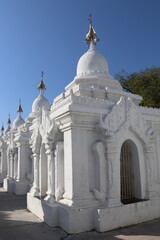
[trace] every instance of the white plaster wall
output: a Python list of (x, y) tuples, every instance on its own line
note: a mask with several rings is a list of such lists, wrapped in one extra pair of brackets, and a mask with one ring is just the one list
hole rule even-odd
[(156, 199), (158, 200), (140, 202), (121, 206), (113, 208), (99, 209), (95, 212), (95, 229), (100, 232), (103, 232), (122, 227), (140, 223), (143, 222), (154, 219), (159, 218), (160, 214), (160, 205), (159, 203), (160, 199)]

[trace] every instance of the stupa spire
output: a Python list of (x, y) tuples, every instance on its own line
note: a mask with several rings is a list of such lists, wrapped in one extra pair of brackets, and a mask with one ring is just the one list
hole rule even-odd
[(89, 18), (88, 19), (90, 23), (89, 30), (87, 34), (86, 33), (86, 37), (84, 41), (87, 43), (88, 47), (91, 47), (96, 45), (96, 44), (99, 40), (99, 38), (98, 38), (96, 33), (93, 27), (92, 22), (92, 16), (93, 15), (89, 14)]
[(22, 113), (20, 112), (24, 112), (23, 111), (21, 104), (21, 99), (19, 99), (19, 105), (17, 111), (20, 115)]
[(2, 133), (1, 136), (3, 136), (4, 128), (3, 124), (2, 122), (1, 133)]
[(45, 85), (43, 81), (44, 72), (42, 70), (41, 74), (41, 78), (40, 82), (38, 86), (39, 91), (40, 89), (40, 94), (42, 95), (44, 90), (46, 89)]
[(10, 113), (8, 115), (8, 119), (7, 124), (10, 125), (11, 124)]

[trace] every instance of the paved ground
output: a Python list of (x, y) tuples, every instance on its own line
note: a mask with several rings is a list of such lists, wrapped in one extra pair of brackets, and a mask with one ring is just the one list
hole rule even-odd
[(26, 210), (26, 196), (16, 196), (12, 194), (7, 193), (0, 187), (0, 240), (61, 240), (120, 240), (160, 240), (160, 219), (141, 224), (134, 226), (116, 230), (105, 233), (90, 232), (81, 234), (68, 235), (62, 230), (58, 228), (51, 228), (41, 221), (31, 213)]

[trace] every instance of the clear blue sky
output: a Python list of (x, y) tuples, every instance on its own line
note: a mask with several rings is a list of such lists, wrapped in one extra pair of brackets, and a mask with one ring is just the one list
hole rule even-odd
[(87, 50), (87, 46), (83, 41), (88, 30), (89, 22), (87, 21), (89, 12), (93, 14), (93, 25), (101, 41), (97, 45), (97, 50), (101, 52), (108, 60), (110, 72), (113, 75), (123, 69), (129, 73), (142, 70), (147, 67), (160, 66), (160, 0), (0, 0), (0, 127), (2, 121), (6, 127), (8, 115), (10, 111), (12, 123), (17, 115), (16, 111), (19, 103), (19, 98), (22, 98), (23, 116), (25, 119), (31, 111), (32, 102), (38, 95), (37, 85), (39, 83), (41, 70), (45, 72), (44, 79), (46, 87), (45, 95), (51, 104), (56, 96), (63, 92), (66, 85), (72, 81), (76, 73), (76, 69), (77, 63), (81, 55)]

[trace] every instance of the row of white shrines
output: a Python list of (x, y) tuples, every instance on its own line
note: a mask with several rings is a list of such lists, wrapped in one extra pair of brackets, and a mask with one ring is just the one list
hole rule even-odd
[(98, 39), (91, 23), (86, 39), (90, 49), (79, 59), (77, 67), (77, 74), (73, 81), (65, 88), (65, 92), (56, 98), (51, 106), (43, 95), (44, 86), (43, 77), (39, 85), (40, 94), (33, 103), (32, 112), (24, 121), (21, 116), (21, 106), (19, 106), (18, 115), (11, 128), (6, 129), (0, 139), (0, 180), (7, 191), (18, 195), (27, 194), (27, 208), (50, 226), (55, 227), (60, 227), (69, 233), (77, 233), (94, 230), (101, 232), (153, 219), (160, 217), (160, 110), (138, 106), (142, 97), (123, 91), (121, 84), (109, 74), (107, 60), (94, 48)]

